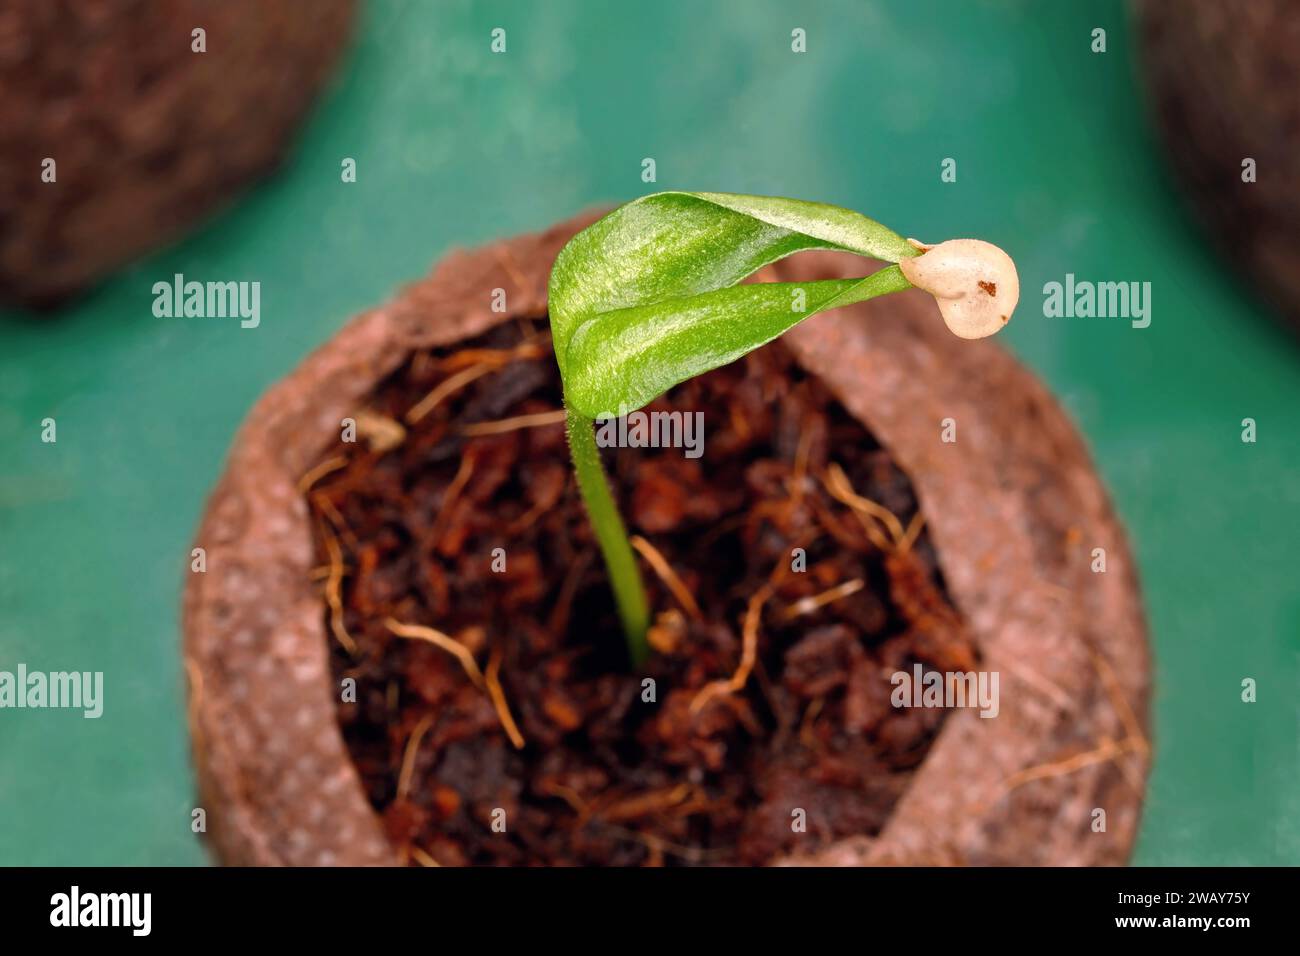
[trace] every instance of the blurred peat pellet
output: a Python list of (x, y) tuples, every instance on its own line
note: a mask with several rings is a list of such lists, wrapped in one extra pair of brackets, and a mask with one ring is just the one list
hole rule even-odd
[(55, 305), (143, 253), (176, 237), (281, 161), (294, 132), (337, 61), (351, 29), (355, 0), (98, 0), (6, 0), (0, 7), (0, 97), (5, 115), (0, 127), (0, 300), (34, 306)]
[(1138, 0), (1139, 57), (1149, 85), (1153, 111), (1168, 153), (1196, 207), (1219, 247), (1248, 271), (1296, 329), (1300, 330), (1300, 4), (1293, 0)]

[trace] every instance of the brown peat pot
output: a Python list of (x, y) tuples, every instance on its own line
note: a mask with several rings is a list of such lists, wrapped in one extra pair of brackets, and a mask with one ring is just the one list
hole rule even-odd
[[(1082, 441), (1046, 389), (997, 345), (949, 335), (929, 296), (910, 292), (816, 317), (739, 364), (711, 374), (729, 388), (747, 388), (743, 363), (780, 355), (782, 374), (823, 395), (905, 482), (925, 529), (914, 550), (927, 556), (955, 612), (934, 611), (972, 641), (981, 670), (1000, 674), (1000, 707), (993, 719), (959, 706), (932, 720), (920, 754), (898, 773), (879, 817), (856, 816), (859, 790), (841, 785), (826, 808), (839, 822), (833, 832), (822, 828), (817, 804), (798, 803), (801, 774), (782, 776), (794, 797), (772, 797), (777, 830), (791, 831), (791, 802), (809, 808), (806, 835), (770, 846), (750, 839), (742, 862), (848, 865), (973, 864), (1122, 864), (1129, 857), (1138, 825), (1149, 759), (1146, 731), (1150, 675), (1144, 620), (1131, 553)], [(184, 604), (184, 641), (194, 753), (210, 842), (220, 862), (238, 865), (394, 864), (410, 859), (396, 834), (420, 828), (381, 806), (393, 797), (367, 756), (358, 764), (359, 712), (379, 713), (377, 753), (400, 755), (399, 741), (449, 735), (434, 706), (421, 727), (385, 735), (383, 693), (340, 724), (340, 671), (349, 668), (322, 591), (322, 551), (303, 484), (340, 450), (340, 422), (369, 411), (398, 371), (519, 324), (544, 337), (547, 276), (556, 253), (590, 216), (551, 229), (447, 257), (430, 276), (354, 321), (258, 402), (240, 431), (195, 540), (206, 552), (206, 571), (188, 575)], [(508, 708), (529, 735), (528, 751), (511, 751), (488, 703), (481, 704), (485, 731), (442, 749), (435, 787), (427, 751), (403, 767), (401, 792), (414, 776), (462, 831), (482, 764), (527, 760), (537, 769), (573, 736), (545, 738), (547, 723), (569, 721), (565, 707), (537, 709), (519, 694), (529, 676), (506, 663)], [(484, 699), (444, 650), (392, 637), (388, 653), (420, 651), (420, 660), (445, 670), (423, 674), (415, 695), (457, 701), (456, 727)], [(771, 613), (762, 625), (792, 634), (783, 669), (807, 684), (820, 679), (813, 646), (832, 645), (844, 629), (823, 628), (803, 639), (801, 618)], [(823, 719), (854, 693), (852, 679), (823, 694), (789, 733), (835, 742), (849, 756), (861, 737)], [(803, 253), (768, 269), (765, 278), (792, 280), (861, 273), (862, 261), (834, 254)], [(711, 677), (725, 677), (736, 665), (734, 631), (700, 625), (678, 649), (681, 676), (723, 630)], [(875, 664), (855, 706), (884, 710), (862, 719), (879, 739), (896, 727), (888, 670)], [(568, 467), (564, 443), (554, 428), (534, 428), (519, 443), (547, 441), (544, 462), (526, 461), (533, 475)], [(676, 549), (667, 535), (657, 539), (693, 590), (725, 592), (731, 582), (708, 582), (709, 570), (684, 570), (694, 539)], [(788, 701), (793, 677), (774, 669), (749, 680), (754, 700)], [(541, 626), (521, 619), (490, 638), (499, 643), (538, 640)], [(699, 775), (682, 769), (679, 788), (659, 808), (690, 804)], [(725, 466), (726, 421), (720, 421), (703, 471)], [(548, 819), (531, 806), (511, 817), (546, 838)], [(664, 686), (655, 716), (641, 730), (653, 734), (672, 709), (673, 691)], [(575, 774), (562, 794), (580, 811), (584, 777)], [(739, 736), (760, 723), (735, 700)], [(384, 631), (350, 618), (358, 644)], [(671, 767), (644, 769), (645, 780), (677, 782)], [(468, 825), (487, 831), (491, 792)], [(542, 561), (542, 574), (562, 579), (568, 560)], [(321, 480), (361, 481), (378, 471), (372, 454), (354, 478)], [(423, 463), (443, 444), (402, 451)], [(424, 800), (421, 833), (438, 832)], [(736, 819), (733, 808), (713, 806), (714, 819)], [(651, 597), (657, 611), (671, 600), (660, 587)], [(692, 739), (713, 760), (726, 752)], [(618, 820), (643, 812), (624, 802)], [(439, 474), (461, 474), (452, 456)], [(834, 447), (835, 457), (850, 460), (855, 449)], [(554, 364), (548, 351), (529, 374)], [(437, 556), (420, 574), (439, 576)], [(420, 861), (447, 860), (436, 847)], [(845, 536), (858, 525), (843, 511)], [(944, 441), (945, 426), (955, 426), (957, 441)]]
[[(0, 299), (38, 306), (54, 304), (195, 224), (281, 160), (293, 134), (336, 62), (350, 31), (355, 0), (314, 0), (310, 3), (268, 3), (263, 0), (106, 0), (94, 3), (57, 3), (46, 0), (10, 0), (0, 7), (0, 88), (5, 104), (5, 121), (0, 126)], [(195, 52), (192, 32), (204, 29), (204, 52)], [(52, 181), (45, 161), (54, 160)]]
[[(1290, 0), (1184, 0), (1178, 3), (1142, 0), (1137, 5), (1141, 60), (1151, 98), (1154, 115), (1168, 155), (1219, 248), (1259, 282), (1296, 329), (1300, 330), (1300, 5)], [(1253, 159), (1254, 173), (1243, 180), (1243, 162)]]

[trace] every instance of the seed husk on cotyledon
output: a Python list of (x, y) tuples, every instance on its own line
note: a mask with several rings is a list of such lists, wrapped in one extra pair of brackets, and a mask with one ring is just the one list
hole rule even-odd
[(973, 239), (953, 239), (931, 246), (909, 239), (923, 254), (917, 257), (901, 259), (898, 264), (905, 278), (915, 286), (934, 296), (946, 325), (953, 334), (966, 339), (982, 338), (996, 333), (1007, 323), (1018, 302), (1019, 282), (1014, 262), (1001, 248), (985, 241)]

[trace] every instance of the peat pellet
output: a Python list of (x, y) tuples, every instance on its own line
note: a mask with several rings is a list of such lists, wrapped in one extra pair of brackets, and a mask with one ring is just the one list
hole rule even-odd
[(309, 3), (254, 0), (100, 0), (94, 3), (58, 3), (47, 0), (9, 0), (0, 7), (0, 96), (6, 114), (0, 128), (0, 300), (39, 307), (57, 304), (140, 255), (181, 235), (281, 161), (299, 124), (336, 63), (351, 29), (355, 0), (313, 0)]
[[(188, 577), (183, 618), (192, 736), (211, 843), (219, 861), (234, 864), (417, 863), (1122, 864), (1131, 851), (1145, 787), (1150, 669), (1139, 591), (1126, 539), (1078, 435), (1044, 387), (993, 342), (957, 340), (919, 291), (814, 317), (773, 345), (666, 396), (662, 409), (731, 405), (750, 418), (716, 426), (721, 454), (690, 461), (673, 449), (610, 450), (613, 478), (631, 521), (655, 524), (644, 536), (700, 606), (694, 612), (666, 574), (653, 575), (659, 657), (645, 673), (627, 674), (616, 631), (598, 641), (605, 617), (587, 530), (555, 475), (567, 466), (563, 429), (554, 423), (559, 383), (539, 376), (499, 406), (474, 389), (425, 401), (450, 376), (494, 350), (547, 371), (544, 281), (557, 251), (591, 216), (448, 258), (429, 276), (349, 325), (260, 400), (241, 429), (194, 543), (207, 549), (206, 571)], [(806, 486), (787, 528), (808, 530), (818, 508), (831, 513), (805, 567), (764, 586), (755, 575), (783, 547), (781, 507), (801, 453)], [(741, 693), (696, 705), (701, 680), (732, 672), (756, 600), (761, 665)], [(860, 259), (806, 252), (769, 268), (767, 278), (799, 281), (848, 275)], [(886, 528), (872, 536), (848, 504), (856, 493), (893, 502), (907, 545)], [(342, 443), (341, 427), (373, 418), (406, 422), (402, 444)], [(820, 422), (802, 453), (781, 434), (779, 396)], [(943, 670), (970, 677), (971, 700), (957, 706)], [(501, 417), (468, 419), (470, 403)], [(645, 677), (657, 680), (652, 704), (642, 695)]]
[(1255, 280), (1298, 332), (1300, 328), (1300, 6), (1291, 0), (1187, 0), (1177, 3), (1142, 0), (1138, 1), (1139, 63), (1149, 90), (1150, 107), (1170, 162), (1214, 244)]

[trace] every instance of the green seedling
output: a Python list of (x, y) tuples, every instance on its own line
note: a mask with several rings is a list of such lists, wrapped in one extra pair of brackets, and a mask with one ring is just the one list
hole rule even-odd
[[(917, 286), (933, 295), (951, 332), (966, 339), (996, 333), (1010, 318), (1018, 299), (1018, 278), (1013, 262), (1000, 248), (979, 240), (957, 239), (926, 247), (852, 210), (802, 200), (717, 193), (665, 192), (646, 196), (624, 205), (576, 235), (558, 254), (549, 279), (549, 308), (554, 351), (563, 382), (569, 443), (579, 486), (603, 555), (632, 660), (639, 663), (647, 656), (648, 601), (636, 561), (603, 468), (594, 434), (594, 422), (636, 411), (682, 381), (737, 360), (815, 314)], [(802, 250), (840, 250), (890, 264), (864, 277), (789, 283), (740, 283), (762, 267)]]

